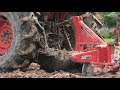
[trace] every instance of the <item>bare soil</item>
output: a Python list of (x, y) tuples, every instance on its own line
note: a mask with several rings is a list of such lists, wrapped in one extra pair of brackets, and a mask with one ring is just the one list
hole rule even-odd
[(104, 75), (100, 76), (88, 77), (82, 76), (80, 72), (79, 71), (75, 69), (68, 71), (62, 71), (64, 70), (57, 71), (50, 73), (47, 72), (39, 68), (41, 67), (37, 64), (35, 63), (33, 63), (27, 68), (29, 69), (25, 72), (19, 71), (21, 70), (16, 70), (12, 72), (6, 73), (0, 73), (0, 78), (120, 78), (120, 72), (117, 72), (115, 75), (109, 74)]

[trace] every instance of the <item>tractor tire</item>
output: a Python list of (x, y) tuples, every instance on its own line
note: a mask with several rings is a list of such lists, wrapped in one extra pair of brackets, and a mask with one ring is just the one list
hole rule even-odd
[[(32, 48), (34, 49), (30, 50), (29, 51), (28, 49), (29, 47), (30, 49), (30, 43), (32, 47), (33, 45), (34, 46), (32, 43), (32, 41), (31, 37), (27, 38), (24, 37), (24, 33), (26, 32), (30, 32), (30, 30), (32, 27), (32, 22), (30, 21), (22, 21), (21, 18), (28, 17), (30, 14), (30, 12), (2, 12), (1, 11), (0, 16), (4, 16), (5, 17), (9, 20), (12, 25), (13, 39), (13, 41), (11, 47), (10, 47), (8, 52), (3, 55), (0, 56), (0, 71), (3, 72), (9, 72), (19, 68), (23, 68), (29, 65), (31, 61), (32, 57), (31, 56), (32, 53), (35, 48), (35, 47)], [(26, 65), (20, 66), (23, 62), (25, 63), (27, 60), (30, 61), (25, 64)], [(23, 49), (23, 47), (27, 47), (27, 48), (27, 49), (25, 48), (25, 50), (24, 49), (24, 53), (21, 49), (22, 47)], [(28, 50), (28, 51), (28, 52), (25, 51), (26, 49), (27, 50)]]

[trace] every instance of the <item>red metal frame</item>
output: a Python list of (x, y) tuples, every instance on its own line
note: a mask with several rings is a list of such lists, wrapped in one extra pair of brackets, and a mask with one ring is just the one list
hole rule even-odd
[[(73, 18), (73, 22), (75, 26), (76, 36), (76, 51), (80, 51), (78, 53), (74, 53), (71, 57), (75, 62), (86, 63), (91, 63), (92, 65), (97, 67), (97, 66), (102, 69), (105, 65), (111, 66), (111, 64), (113, 68), (114, 66), (117, 67), (118, 68), (119, 66), (118, 65), (116, 66), (113, 64), (113, 60), (114, 52), (115, 48), (113, 44), (108, 44), (105, 42), (98, 36), (85, 24), (84, 24), (83, 20), (81, 16), (74, 16)], [(84, 44), (85, 45), (95, 45), (95, 47), (91, 48), (86, 49), (88, 50), (83, 49)], [(113, 69), (114, 68), (110, 69), (113, 70)]]
[[(105, 44), (107, 45), (107, 43), (105, 42), (98, 36), (85, 24), (84, 24), (83, 20), (81, 16), (74, 16), (73, 19), (74, 25), (75, 23), (76, 33), (76, 50), (79, 51), (83, 48), (80, 47), (80, 45), (89, 44), (93, 44), (91, 45), (99, 44), (97, 45), (102, 44), (106, 45)], [(84, 31), (83, 29), (84, 27)]]

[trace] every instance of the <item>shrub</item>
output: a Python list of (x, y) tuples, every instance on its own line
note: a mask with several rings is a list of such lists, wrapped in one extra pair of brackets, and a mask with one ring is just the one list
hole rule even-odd
[(112, 13), (105, 14), (104, 17), (104, 23), (107, 27), (111, 28), (109, 27), (113, 27), (116, 26), (117, 14), (114, 12), (110, 12)]
[(103, 37), (108, 39), (109, 38), (114, 38), (113, 32), (106, 31), (102, 31), (101, 34)]

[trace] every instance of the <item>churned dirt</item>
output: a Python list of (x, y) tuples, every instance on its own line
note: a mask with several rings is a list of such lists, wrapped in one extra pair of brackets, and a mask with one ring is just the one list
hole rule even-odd
[(115, 75), (109, 74), (104, 75), (100, 76), (88, 77), (82, 76), (80, 72), (79, 71), (74, 69), (69, 71), (62, 71), (64, 70), (57, 71), (50, 73), (47, 72), (39, 68), (41, 67), (37, 64), (35, 63), (33, 63), (27, 68), (29, 69), (25, 72), (21, 72), (23, 71), (17, 70), (12, 72), (6, 73), (0, 73), (0, 78), (120, 78), (120, 72), (119, 72), (116, 74)]

